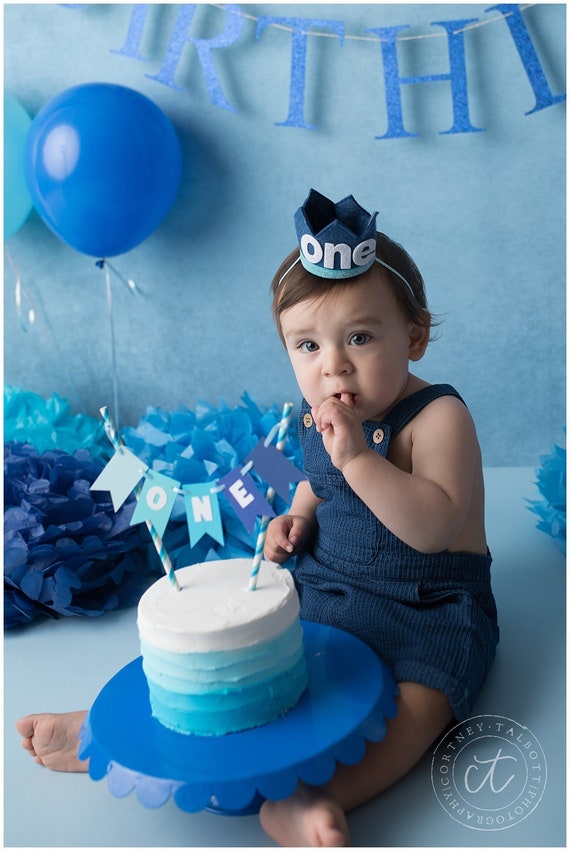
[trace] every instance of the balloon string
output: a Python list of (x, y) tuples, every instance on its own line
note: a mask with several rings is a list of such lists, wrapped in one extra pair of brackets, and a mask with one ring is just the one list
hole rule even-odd
[(111, 344), (111, 363), (113, 394), (114, 422), (119, 424), (119, 396), (117, 366), (116, 349), (116, 338), (110, 272), (113, 272), (132, 294), (143, 295), (142, 290), (138, 287), (133, 279), (124, 277), (108, 260), (103, 258), (97, 261), (95, 265), (99, 268), (105, 270), (106, 292), (109, 320)]
[[(17, 314), (20, 325), (26, 333), (28, 330), (28, 325), (33, 325), (36, 317), (36, 313), (32, 299), (28, 289), (24, 286), (19, 267), (9, 249), (6, 248), (5, 253), (10, 264), (15, 277), (15, 283), (14, 296)], [(24, 321), (22, 307), (22, 295), (24, 295), (28, 303), (27, 318), (27, 323)]]
[(116, 341), (112, 294), (109, 266), (102, 261), (100, 261), (105, 272), (106, 290), (107, 304), (110, 328), (111, 350), (112, 393), (113, 393), (114, 422), (119, 426), (119, 401), (118, 382), (116, 360)]
[(138, 287), (135, 281), (131, 278), (125, 278), (108, 260), (98, 262), (103, 263), (127, 286), (127, 288), (134, 294), (142, 295), (144, 294), (140, 287)]
[(21, 326), (26, 333), (29, 329), (22, 319), (22, 295), (24, 295), (29, 305), (28, 312), (28, 321), (30, 326), (34, 326), (53, 348), (57, 358), (63, 366), (62, 373), (65, 377), (75, 397), (81, 412), (86, 415), (87, 411), (84, 401), (72, 377), (69, 373), (68, 362), (64, 356), (44, 305), (41, 294), (35, 294), (38, 305), (37, 311), (28, 288), (24, 284), (17, 262), (7, 247), (4, 254), (8, 259), (16, 278), (15, 291), (16, 308)]
[(43, 310), (40, 314), (48, 330), (51, 341), (63, 367), (62, 372), (66, 377), (78, 400), (80, 412), (87, 416), (87, 409), (80, 392), (74, 380), (69, 371), (69, 361), (64, 356), (58, 341), (58, 338), (49, 319), (45, 306), (43, 306)]

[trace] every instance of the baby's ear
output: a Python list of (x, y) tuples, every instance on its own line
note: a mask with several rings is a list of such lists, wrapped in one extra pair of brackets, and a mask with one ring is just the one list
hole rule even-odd
[(409, 359), (412, 361), (419, 361), (425, 353), (429, 341), (430, 333), (430, 325), (425, 326), (412, 323), (411, 322), (409, 334)]

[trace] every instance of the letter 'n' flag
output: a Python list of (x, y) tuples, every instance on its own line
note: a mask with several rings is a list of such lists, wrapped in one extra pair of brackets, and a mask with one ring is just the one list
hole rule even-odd
[(150, 521), (159, 536), (163, 536), (172, 512), (177, 493), (175, 489), (180, 487), (180, 483), (167, 476), (154, 471), (148, 471), (145, 481), (132, 516), (130, 526), (141, 522)]
[(253, 533), (257, 516), (276, 517), (275, 512), (263, 495), (255, 485), (249, 474), (242, 474), (239, 467), (222, 477), (219, 483), (225, 485), (224, 492), (236, 514), (249, 533)]
[(246, 462), (252, 461), (256, 473), (273, 487), (274, 491), (286, 502), (290, 502), (290, 484), (305, 480), (306, 476), (273, 445), (266, 446), (262, 438), (247, 457)]
[(223, 546), (224, 542), (224, 535), (218, 498), (216, 493), (212, 491), (212, 482), (186, 484), (183, 488), (190, 542), (190, 546), (194, 547), (206, 533)]

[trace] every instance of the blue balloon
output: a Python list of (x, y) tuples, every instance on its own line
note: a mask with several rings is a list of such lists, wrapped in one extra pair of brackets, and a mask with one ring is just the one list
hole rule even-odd
[(4, 96), (4, 238), (8, 238), (20, 228), (27, 218), (32, 208), (32, 201), (27, 187), (24, 168), (26, 140), (32, 120), (16, 98), (5, 91)]
[(170, 121), (154, 103), (138, 92), (120, 85), (95, 83), (74, 87), (61, 93), (43, 107), (33, 121), (27, 138), (25, 170), (29, 190), (36, 209), (49, 228), (63, 241), (83, 253), (101, 258), (110, 257), (126, 252), (147, 238), (159, 225), (173, 204), (179, 188), (182, 168), (182, 155), (177, 135)]

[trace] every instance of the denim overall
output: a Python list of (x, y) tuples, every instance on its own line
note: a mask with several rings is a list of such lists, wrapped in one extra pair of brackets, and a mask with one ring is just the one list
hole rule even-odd
[[(443, 691), (449, 698), (456, 720), (467, 718), (493, 660), (499, 637), (496, 607), (490, 584), (491, 555), (444, 551), (432, 554), (418, 552), (389, 531), (361, 501), (331, 462), (304, 399), (298, 426), (304, 459), (304, 469), (315, 495), (324, 501), (317, 508), (318, 531), (309, 548), (298, 556), (293, 574), (300, 595), (302, 619), (335, 626), (361, 638), (389, 665), (397, 682), (412, 681)], [(390, 440), (431, 401), (447, 394), (461, 398), (451, 385), (442, 384), (425, 387), (395, 405), (383, 422), (364, 421), (363, 426), (369, 447), (386, 458)]]

